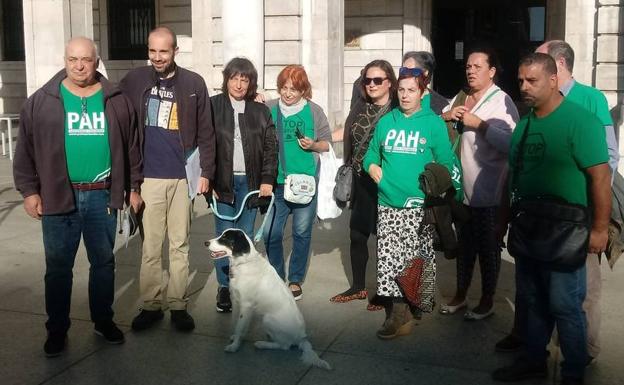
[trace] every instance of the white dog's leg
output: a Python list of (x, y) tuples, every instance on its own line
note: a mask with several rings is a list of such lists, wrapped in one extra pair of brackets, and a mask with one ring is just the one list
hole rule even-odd
[(258, 349), (282, 349), (282, 346), (276, 342), (270, 341), (255, 341), (254, 346)]
[(234, 332), (230, 339), (231, 343), (225, 347), (225, 352), (236, 352), (240, 348), (242, 337), (246, 335), (250, 322), (253, 316), (253, 311), (248, 307), (241, 307), (238, 318), (236, 323)]

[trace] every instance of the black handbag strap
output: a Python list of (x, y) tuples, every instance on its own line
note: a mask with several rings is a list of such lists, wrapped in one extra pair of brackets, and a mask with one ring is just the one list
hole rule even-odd
[[(363, 138), (366, 138), (366, 140), (361, 141), (353, 153), (350, 160), (350, 165), (353, 166), (353, 161), (360, 153), (365, 143), (370, 142), (370, 133), (374, 128), (381, 117), (391, 109), (389, 107), (385, 113), (378, 113), (369, 126), (364, 135)], [(368, 107), (368, 103), (364, 105), (365, 107), (365, 114)], [(356, 120), (357, 122), (357, 117)]]
[(526, 141), (528, 137), (529, 129), (531, 121), (531, 116), (532, 112), (531, 110), (527, 116), (527, 124), (523, 132), (520, 140), (518, 146), (517, 154), (515, 160), (515, 166), (513, 171), (512, 169), (512, 179), (511, 184), (512, 198), (517, 189), (518, 175), (522, 170), (524, 166), (524, 148)]

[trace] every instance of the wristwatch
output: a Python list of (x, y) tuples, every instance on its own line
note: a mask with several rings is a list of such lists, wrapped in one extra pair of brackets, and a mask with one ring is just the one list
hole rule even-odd
[(131, 192), (135, 192), (140, 194), (140, 188), (131, 188), (130, 190)]

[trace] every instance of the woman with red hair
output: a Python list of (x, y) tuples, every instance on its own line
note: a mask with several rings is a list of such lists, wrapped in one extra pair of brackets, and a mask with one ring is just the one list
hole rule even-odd
[(288, 176), (301, 175), (313, 176), (318, 183), (318, 153), (328, 151), (331, 139), (331, 134), (327, 118), (321, 107), (311, 101), (312, 88), (304, 68), (298, 65), (288, 65), (279, 73), (277, 80), (277, 88), (281, 98), (267, 103), (270, 109), (276, 126), (279, 148), (277, 185), (274, 191), (275, 204), (264, 230), (264, 241), (269, 261), (276, 270), (282, 279), (286, 279), (284, 262), (283, 233), (289, 214), (293, 214), (292, 225), (292, 249), (287, 277), (290, 290), (297, 301), (302, 298), (301, 284), (304, 279), (308, 262), (313, 221), (316, 217), (317, 197), (316, 192), (309, 203), (294, 203), (284, 198), (284, 184)]

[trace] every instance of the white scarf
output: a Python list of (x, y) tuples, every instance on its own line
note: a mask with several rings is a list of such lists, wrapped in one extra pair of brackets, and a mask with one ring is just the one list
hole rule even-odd
[(280, 98), (278, 102), (279, 107), (281, 112), (284, 117), (284, 118), (288, 118), (290, 116), (295, 115), (303, 110), (303, 109), (307, 104), (308, 103), (306, 99), (302, 97), (299, 102), (289, 106), (283, 103), (282, 99)]

